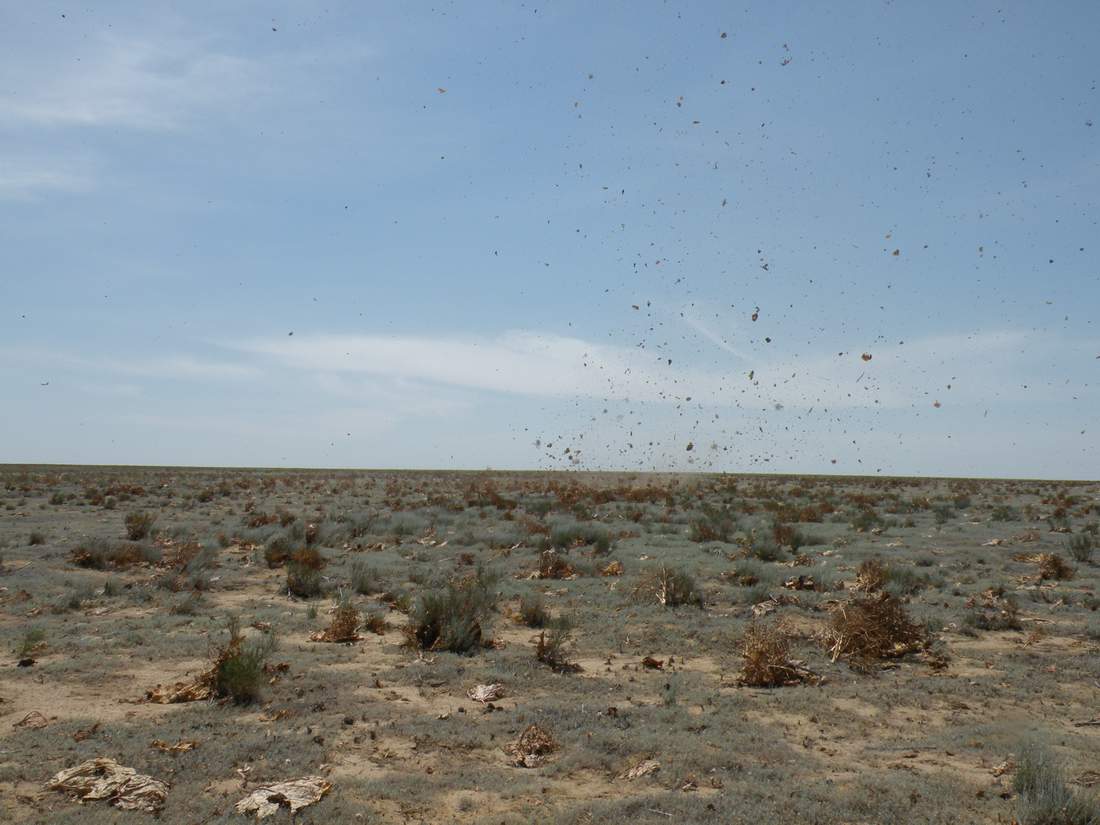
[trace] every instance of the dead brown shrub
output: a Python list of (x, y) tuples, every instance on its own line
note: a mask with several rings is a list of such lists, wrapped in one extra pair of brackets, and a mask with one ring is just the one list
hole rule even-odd
[(290, 557), (291, 561), (305, 568), (318, 571), (322, 569), (325, 565), (325, 560), (321, 553), (314, 547), (308, 546), (295, 551)]
[(505, 747), (505, 751), (513, 757), (513, 765), (520, 767), (535, 767), (543, 763), (547, 756), (558, 749), (558, 744), (548, 730), (537, 724), (531, 724), (521, 734), (517, 741)]
[(347, 600), (342, 598), (334, 609), (329, 627), (310, 635), (311, 640), (316, 641), (336, 643), (344, 643), (357, 641), (361, 638), (357, 632), (360, 621), (359, 611)]
[(817, 676), (799, 663), (790, 659), (790, 637), (779, 625), (767, 625), (753, 621), (742, 638), (740, 648), (744, 661), (742, 670), (738, 680), (740, 684), (756, 687), (779, 687), (819, 681)]
[(541, 551), (539, 558), (539, 562), (537, 574), (539, 579), (564, 579), (574, 575), (574, 569), (566, 560), (553, 549)]
[(854, 670), (870, 671), (879, 660), (900, 657), (923, 649), (928, 642), (924, 630), (910, 619), (900, 601), (889, 593), (881, 592), (871, 596), (859, 597), (834, 608), (824, 639), (834, 662), (844, 657)]
[(1055, 553), (1040, 553), (1037, 558), (1040, 579), (1059, 580), (1073, 579), (1074, 571), (1060, 555)]
[(886, 582), (887, 575), (885, 567), (879, 559), (868, 559), (861, 563), (858, 569), (854, 589), (869, 593), (881, 590)]

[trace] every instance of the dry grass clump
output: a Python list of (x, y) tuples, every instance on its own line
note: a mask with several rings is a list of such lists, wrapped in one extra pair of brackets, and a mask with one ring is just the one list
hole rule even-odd
[(533, 593), (525, 593), (521, 595), (518, 607), (514, 617), (518, 622), (532, 628), (544, 628), (550, 620), (550, 615), (545, 606), (544, 598), (541, 593), (535, 592)]
[(998, 631), (1009, 630), (1021, 630), (1023, 626), (1019, 616), (1019, 610), (1015, 598), (1005, 594), (1003, 588), (991, 588), (984, 592), (979, 603), (972, 597), (967, 603), (968, 611), (963, 620), (963, 630), (971, 635), (978, 630)]
[(1064, 580), (1073, 579), (1074, 571), (1068, 564), (1061, 555), (1054, 553), (1039, 553), (1036, 560), (1039, 566), (1039, 574), (1040, 580)]
[(861, 563), (857, 571), (857, 576), (853, 589), (863, 592), (871, 593), (881, 590), (885, 586), (888, 575), (885, 565), (878, 559), (867, 559)]
[(136, 511), (126, 515), (124, 521), (127, 538), (132, 541), (138, 541), (148, 537), (156, 520), (156, 514), (140, 511)]
[(799, 663), (790, 659), (790, 637), (778, 624), (767, 625), (753, 621), (749, 626), (741, 640), (740, 650), (744, 660), (738, 682), (743, 685), (755, 687), (770, 687), (789, 686), (808, 682), (815, 683), (819, 681), (817, 676)]
[(135, 543), (116, 543), (98, 538), (92, 538), (79, 543), (70, 553), (70, 561), (80, 567), (101, 570), (109, 568), (123, 569), (154, 560), (155, 553), (143, 545)]
[(654, 599), (661, 605), (667, 607), (676, 607), (684, 605), (692, 605), (702, 608), (704, 602), (702, 594), (697, 588), (694, 577), (682, 570), (662, 565), (644, 572), (633, 592), (634, 598)]
[(573, 630), (573, 623), (566, 615), (547, 621), (547, 626), (539, 635), (535, 641), (535, 654), (538, 661), (549, 666), (557, 672), (574, 672), (580, 670), (579, 666), (568, 661), (568, 656)]
[(928, 640), (924, 630), (910, 619), (900, 601), (889, 593), (881, 592), (872, 596), (858, 597), (834, 609), (824, 637), (833, 661), (844, 657), (855, 670), (870, 671), (879, 660), (896, 658), (924, 649)]
[(540, 552), (537, 575), (541, 579), (564, 579), (575, 575), (575, 570), (555, 549), (548, 549)]
[(505, 747), (505, 752), (513, 757), (513, 765), (520, 767), (536, 767), (544, 762), (547, 756), (558, 749), (558, 745), (550, 732), (546, 729), (537, 724), (530, 724), (521, 734), (517, 741)]
[(365, 630), (380, 636), (385, 634), (389, 626), (385, 618), (381, 613), (375, 612), (368, 612), (363, 619), (363, 626)]
[(336, 643), (345, 643), (357, 641), (361, 638), (357, 632), (360, 621), (360, 614), (346, 594), (341, 593), (334, 608), (329, 627), (310, 635), (311, 640), (316, 641)]

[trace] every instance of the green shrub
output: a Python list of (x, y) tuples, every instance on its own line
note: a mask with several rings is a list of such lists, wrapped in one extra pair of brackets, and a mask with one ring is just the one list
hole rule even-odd
[(494, 588), (497, 578), (483, 569), (479, 569), (476, 576), (450, 582), (444, 586), (422, 593), (409, 613), (409, 621), (405, 629), (407, 644), (423, 650), (440, 650), (462, 654), (471, 653), (486, 642), (485, 625), (495, 605)]
[(311, 598), (321, 595), (323, 591), (321, 576), (318, 570), (295, 561), (289, 561), (286, 566), (286, 587), (290, 593), (300, 598)]
[(293, 539), (286, 535), (278, 535), (269, 540), (264, 549), (264, 559), (269, 568), (273, 569), (282, 566), (290, 558), (294, 551), (296, 545)]
[(1094, 546), (1094, 541), (1093, 536), (1089, 533), (1082, 532), (1067, 538), (1065, 542), (1066, 550), (1073, 559), (1079, 563), (1090, 563)]
[(532, 628), (543, 628), (551, 618), (545, 606), (543, 597), (541, 593), (535, 592), (533, 593), (524, 593), (520, 599), (518, 614), (523, 624)]
[(260, 637), (246, 640), (240, 634), (239, 622), (235, 618), (230, 620), (230, 641), (217, 658), (213, 670), (213, 689), (218, 696), (227, 697), (239, 704), (247, 704), (260, 699), (262, 686), (265, 681), (264, 664), (275, 648), (275, 636), (270, 633), (264, 633)]
[(1074, 791), (1067, 785), (1063, 765), (1054, 753), (1040, 743), (1031, 741), (1023, 744), (1018, 754), (1016, 771), (1013, 781), (1013, 789), (1019, 794), (1018, 815), (1017, 819), (1021, 825), (1100, 825), (1100, 806), (1094, 798)]
[(907, 595), (912, 595), (930, 586), (942, 587), (944, 583), (942, 577), (918, 573), (911, 567), (890, 564), (885, 567), (885, 589), (892, 594), (899, 597)]
[(26, 630), (14, 651), (17, 660), (28, 658), (38, 649), (44, 644), (46, 637), (45, 631), (39, 627), (33, 627)]
[(349, 578), (349, 583), (353, 591), (361, 595), (368, 595), (380, 592), (384, 589), (380, 574), (376, 570), (361, 562), (357, 562), (352, 565)]
[(859, 510), (851, 520), (850, 526), (858, 532), (867, 532), (876, 527), (882, 526), (883, 520), (874, 509), (869, 507), (864, 507)]
[(646, 600), (655, 600), (662, 606), (672, 608), (687, 605), (703, 608), (704, 599), (691, 575), (681, 569), (661, 565), (643, 573), (634, 591), (634, 597)]
[(691, 520), (689, 531), (689, 537), (691, 541), (699, 543), (712, 541), (729, 542), (739, 526), (736, 512), (728, 505), (721, 507), (704, 505), (700, 514)]
[(610, 536), (606, 528), (601, 525), (595, 524), (568, 523), (558, 525), (552, 528), (548, 539), (549, 547), (559, 549), (568, 549), (590, 545), (594, 547), (594, 554), (601, 555), (610, 552), (611, 541)]
[(752, 556), (761, 561), (772, 562), (778, 561), (782, 559), (787, 555), (785, 550), (772, 536), (758, 535), (754, 535), (749, 548), (749, 552)]
[(549, 666), (555, 670), (561, 672), (577, 670), (577, 666), (570, 663), (568, 657), (574, 626), (572, 620), (565, 616), (560, 616), (547, 622), (546, 628), (540, 633), (536, 643), (535, 655), (538, 661)]

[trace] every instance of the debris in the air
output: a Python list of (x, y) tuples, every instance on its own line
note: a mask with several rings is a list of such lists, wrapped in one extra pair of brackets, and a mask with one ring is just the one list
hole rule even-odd
[(756, 307), (751, 315), (751, 321), (755, 322), (759, 319), (760, 307)]
[(688, 442), (685, 449), (689, 452), (693, 450), (694, 446), (693, 442)]
[(262, 787), (252, 791), (248, 796), (238, 802), (235, 807), (236, 813), (255, 813), (258, 820), (273, 815), (282, 807), (287, 807), (292, 817), (300, 809), (317, 802), (331, 789), (332, 785), (322, 777), (312, 776)]
[(117, 807), (123, 809), (155, 812), (162, 808), (167, 796), (168, 788), (166, 783), (143, 774), (139, 774), (132, 768), (126, 767), (109, 758), (94, 758), (72, 768), (61, 771), (45, 784), (45, 789), (61, 791), (81, 801), (105, 800)]

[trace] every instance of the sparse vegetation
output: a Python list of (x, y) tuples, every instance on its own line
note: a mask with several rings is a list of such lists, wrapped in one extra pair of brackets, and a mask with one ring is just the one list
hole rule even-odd
[[(385, 822), (398, 793), (441, 820), (509, 820), (492, 783), (515, 782), (516, 800), (552, 797), (559, 820), (666, 820), (739, 822), (762, 810), (775, 821), (811, 820), (827, 806), (827, 821), (1062, 822), (1092, 798), (1083, 786), (1096, 759), (1087, 692), (1039, 685), (1090, 685), (1089, 661), (1100, 640), (1100, 569), (1080, 554), (1097, 518), (1095, 485), (1032, 490), (1032, 482), (969, 483), (891, 479), (636, 478), (506, 474), (466, 475), (244, 471), (168, 471), (148, 470), (74, 471), (71, 481), (8, 491), (24, 515), (0, 525), (3, 568), (0, 633), (10, 658), (9, 682), (56, 686), (59, 696), (79, 696), (84, 716), (107, 720), (99, 732), (48, 711), (41, 730), (11, 728), (5, 743), (14, 765), (65, 759), (71, 747), (119, 754), (156, 773), (160, 758), (177, 761), (163, 822), (203, 821), (218, 802), (202, 789), (227, 778), (227, 766), (253, 766), (249, 783), (313, 774), (344, 745), (375, 757), (366, 789), (342, 779), (317, 814), (339, 820), (360, 809)], [(1050, 731), (1065, 762), (1062, 786), (1077, 792), (1008, 795), (1015, 729), (996, 715), (1004, 702), (1036, 732)], [(175, 725), (206, 757), (145, 755), (147, 743)], [(914, 774), (897, 770), (902, 757), (882, 759), (900, 738), (937, 759)], [(118, 533), (124, 513), (136, 510), (161, 516), (147, 538), (131, 542)], [(432, 767), (438, 795), (400, 786), (407, 757)], [(118, 715), (118, 700), (199, 703), (179, 713)], [(13, 724), (40, 706), (33, 691), (7, 689), (4, 716)], [(844, 789), (822, 783), (834, 749), (859, 771)], [(509, 759), (479, 759), (477, 792), (461, 759), (487, 748), (507, 748)], [(553, 748), (528, 753), (518, 739), (533, 724), (553, 740)], [(595, 798), (577, 777), (613, 776), (607, 795)], [(484, 703), (468, 698), (471, 687), (502, 684), (502, 698)], [(776, 784), (795, 789), (773, 805), (758, 789)], [(997, 504), (1017, 509), (1019, 518), (1005, 523), (989, 518)], [(1050, 533), (1045, 521), (1060, 510), (1072, 532)], [(239, 613), (228, 640), (211, 619)], [(938, 504), (963, 514), (937, 531)], [(296, 641), (273, 653), (272, 625)], [(983, 773), (1009, 758), (992, 791)], [(866, 510), (876, 514), (861, 533), (848, 525)], [(705, 537), (693, 525), (709, 522), (729, 532)], [(94, 486), (99, 505), (89, 506), (82, 491)], [(44, 546), (29, 546), (32, 531), (48, 537)], [(58, 492), (65, 506), (41, 508)], [(123, 513), (102, 510), (114, 497)], [(601, 557), (602, 535), (615, 552)]]

